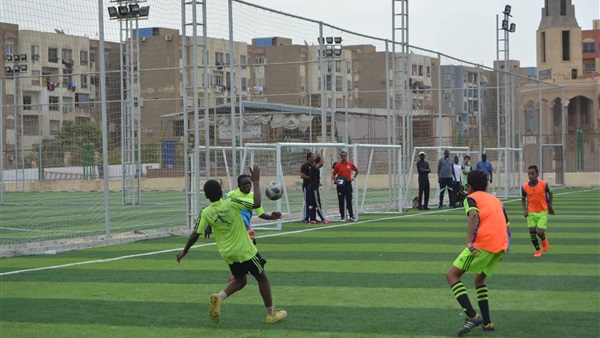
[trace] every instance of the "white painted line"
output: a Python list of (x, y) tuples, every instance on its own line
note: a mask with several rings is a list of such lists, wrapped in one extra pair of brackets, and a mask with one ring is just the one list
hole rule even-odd
[[(0, 273), (0, 277), (3, 276), (29, 272), (40, 271), (83, 265), (116, 261), (124, 259), (142, 257), (171, 252), (176, 252), (182, 250), (182, 248), (172, 249), (145, 253), (139, 254), (122, 256), (108, 259), (96, 260), (72, 263), (52, 266), (29, 269), (11, 271), (9, 272)], [(383, 220), (390, 220), (409, 217), (415, 217), (452, 210), (454, 209), (444, 209), (425, 213), (414, 214), (408, 215), (404, 214), (383, 218), (379, 218), (374, 220), (350, 222), (340, 222), (340, 224), (335, 224), (323, 227), (318, 227), (306, 229), (275, 233), (261, 236), (256, 236), (256, 239), (282, 236), (320, 230), (330, 229), (358, 224), (376, 222)], [(598, 190), (600, 188), (574, 192), (567, 192), (554, 195), (565, 195), (590, 191)], [(201, 244), (192, 246), (190, 249), (215, 245), (217, 244), (213, 242), (211, 243)], [(521, 200), (519, 199), (508, 201), (503, 202), (505, 203), (519, 201)]]

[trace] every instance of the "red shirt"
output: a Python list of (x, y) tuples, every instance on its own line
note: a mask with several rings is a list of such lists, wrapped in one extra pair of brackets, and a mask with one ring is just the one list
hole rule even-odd
[(348, 161), (347, 160), (344, 164), (341, 160), (335, 166), (333, 170), (333, 176), (341, 176), (345, 177), (347, 181), (351, 181), (352, 179), (352, 171), (354, 171), (358, 173), (358, 169), (357, 168), (352, 162)]

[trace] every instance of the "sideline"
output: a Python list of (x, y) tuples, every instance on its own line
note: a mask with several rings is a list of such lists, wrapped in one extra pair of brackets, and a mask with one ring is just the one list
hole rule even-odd
[[(106, 259), (78, 262), (52, 266), (28, 269), (0, 273), (0, 277), (10, 275), (22, 273), (48, 270), (83, 265), (109, 262), (132, 258), (144, 257), (158, 254), (181, 251), (184, 248), (178, 248), (176, 249), (170, 249), (139, 254), (129, 255)], [(428, 215), (433, 213), (437, 213), (461, 209), (457, 209), (444, 209), (423, 213), (406, 215), (404, 213), (400, 215), (381, 218), (373, 220), (350, 222), (345, 222), (322, 227), (317, 227), (313, 228), (289, 231), (270, 234), (260, 236), (256, 236), (256, 239), (282, 236), (320, 230), (330, 229), (358, 224), (377, 222), (383, 220), (391, 220), (410, 217), (417, 217), (421, 215)], [(559, 196), (599, 190), (600, 188), (594, 188), (585, 190), (572, 192), (566, 192), (558, 194)], [(213, 241), (212, 243), (200, 244), (192, 246), (190, 249), (217, 245)], [(519, 201), (522, 199), (519, 198), (505, 201), (502, 203), (509, 203)]]

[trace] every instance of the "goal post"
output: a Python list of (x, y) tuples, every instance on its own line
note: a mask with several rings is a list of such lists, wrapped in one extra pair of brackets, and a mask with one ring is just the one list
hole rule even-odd
[[(430, 194), (430, 199), (429, 204), (433, 202), (437, 203), (441, 191), (437, 179), (437, 162), (442, 157), (445, 150), (449, 150), (451, 159), (456, 155), (459, 157), (459, 164), (463, 165), (463, 156), (468, 155), (472, 157), (475, 152), (471, 152), (469, 147), (435, 146), (431, 146), (429, 147), (414, 147), (412, 154), (410, 168), (406, 180), (405, 187), (406, 185), (405, 195), (403, 199), (405, 208), (411, 208), (413, 198), (418, 196), (418, 173), (416, 165), (419, 160), (418, 154), (421, 152), (425, 152), (425, 159), (429, 164), (431, 171), (429, 175), (430, 185), (430, 189), (434, 187), (436, 189), (434, 194)], [(472, 160), (470, 165), (474, 168), (475, 164)]]
[(283, 212), (284, 219), (275, 226), (272, 221), (253, 218), (253, 226), (257, 229), (281, 229), (281, 223), (303, 221), (305, 210), (305, 202), (300, 175), (300, 168), (306, 161), (306, 153), (322, 151), (324, 164), (321, 169), (320, 206), (325, 218), (333, 221), (340, 220), (339, 204), (336, 186), (331, 178), (333, 163), (339, 161), (342, 149), (348, 153), (348, 160), (355, 163), (360, 173), (356, 182), (353, 186), (353, 198), (352, 203), (355, 219), (361, 214), (375, 212), (399, 212), (401, 204), (402, 191), (400, 170), (401, 166), (400, 146), (386, 145), (330, 143), (290, 143), (269, 144), (255, 143), (246, 143), (239, 165), (244, 169), (255, 164), (261, 166), (261, 181), (264, 186), (270, 181), (275, 180), (282, 184), (284, 193), (280, 200), (273, 201), (263, 198), (263, 207), (266, 213), (276, 210)]
[(500, 198), (506, 199), (512, 197), (516, 197), (520, 196), (520, 190), (524, 177), (523, 173), (525, 169), (523, 162), (523, 150), (520, 148), (484, 148), (484, 153), (487, 154), (487, 161), (493, 164), (493, 176), (492, 184), (488, 187), (488, 191)]

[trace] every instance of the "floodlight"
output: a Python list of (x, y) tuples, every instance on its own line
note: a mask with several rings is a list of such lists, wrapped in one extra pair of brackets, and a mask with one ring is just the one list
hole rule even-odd
[(12, 54), (5, 54), (4, 57), (6, 61), (13, 61), (13, 57)]
[(139, 9), (139, 16), (142, 17), (147, 17), (149, 16), (149, 12), (150, 8), (149, 6), (144, 6)]
[(128, 11), (128, 7), (125, 5), (123, 5), (118, 7), (118, 12), (120, 17), (127, 17), (129, 13)]
[(13, 71), (11, 67), (5, 67), (5, 72), (9, 73), (13, 73), (11, 72)]
[(118, 11), (116, 7), (108, 7), (108, 9), (109, 17), (113, 19), (118, 17), (119, 16)]
[(333, 48), (328, 47), (325, 51), (325, 56), (330, 57), (332, 57), (334, 54)]
[(340, 48), (334, 48), (334, 55), (337, 56), (341, 56), (342, 54), (342, 49)]
[(27, 65), (20, 65), (20, 71), (23, 72), (27, 72)]
[(512, 33), (514, 33), (516, 30), (516, 25), (515, 23), (511, 23), (510, 28), (509, 32), (510, 31)]
[(131, 16), (134, 17), (138, 16), (140, 11), (140, 7), (139, 4), (135, 3), (131, 3), (133, 4), (129, 4), (129, 11)]
[(20, 54), (20, 60), (23, 61), (27, 61), (27, 54)]
[(20, 67), (19, 65), (15, 65), (13, 68), (13, 71), (16, 72), (20, 72)]
[(332, 44), (333, 42), (333, 37), (326, 37), (326, 41), (328, 44)]
[(337, 44), (341, 44), (342, 40), (342, 38), (340, 37), (334, 37), (334, 42)]
[(20, 61), (20, 56), (19, 54), (15, 54), (13, 55), (13, 59), (16, 63), (16, 61)]
[(504, 10), (503, 14), (511, 16), (510, 15), (511, 11), (511, 7), (510, 5), (506, 5)]
[(325, 44), (325, 39), (322, 37), (318, 37), (317, 39), (319, 44)]
[(505, 30), (509, 30), (509, 25), (508, 20), (502, 20), (502, 29)]

